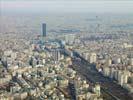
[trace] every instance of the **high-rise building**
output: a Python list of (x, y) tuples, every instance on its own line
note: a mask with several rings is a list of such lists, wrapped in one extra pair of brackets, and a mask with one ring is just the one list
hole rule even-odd
[(75, 39), (75, 34), (69, 34), (65, 35), (65, 42), (69, 44), (73, 44), (73, 43)]
[(95, 63), (97, 59), (97, 57), (96, 53), (91, 53), (90, 56), (90, 60), (89, 58), (90, 62), (91, 63)]
[(99, 97), (101, 93), (101, 89), (99, 84), (96, 84), (93, 90), (95, 94), (96, 93)]
[(55, 61), (59, 61), (61, 57), (60, 50), (58, 49), (53, 49), (52, 51), (51, 49), (52, 56)]
[(46, 37), (46, 23), (43, 23), (42, 26), (42, 36), (45, 37)]
[(131, 58), (130, 61), (130, 65), (133, 65), (133, 58)]

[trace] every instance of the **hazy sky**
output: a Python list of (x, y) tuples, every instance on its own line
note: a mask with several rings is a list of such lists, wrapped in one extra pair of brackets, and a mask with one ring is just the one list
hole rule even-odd
[(0, 5), (2, 13), (3, 12), (35, 12), (104, 12), (113, 12), (118, 13), (116, 12), (125, 13), (133, 13), (133, 0), (0, 0)]

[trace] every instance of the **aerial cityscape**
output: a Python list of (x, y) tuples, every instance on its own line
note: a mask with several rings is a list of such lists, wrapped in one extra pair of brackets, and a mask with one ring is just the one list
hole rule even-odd
[[(133, 100), (133, 11), (130, 11), (133, 6), (133, 1), (127, 0), (126, 4), (124, 0), (120, 1), (109, 0), (109, 2), (102, 0), (99, 2), (94, 0), (94, 2), (90, 1), (73, 0), (71, 1), (57, 0), (54, 3), (54, 0), (47, 1), (37, 0), (39, 1), (31, 0), (20, 0), (20, 2), (15, 0), (2, 0), (0, 6), (0, 76), (0, 100)], [(105, 8), (101, 7), (105, 5)]]

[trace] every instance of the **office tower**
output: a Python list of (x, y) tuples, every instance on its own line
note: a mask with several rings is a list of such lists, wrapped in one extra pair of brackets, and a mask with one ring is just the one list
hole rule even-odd
[(42, 25), (42, 36), (45, 37), (46, 37), (46, 24), (44, 22)]

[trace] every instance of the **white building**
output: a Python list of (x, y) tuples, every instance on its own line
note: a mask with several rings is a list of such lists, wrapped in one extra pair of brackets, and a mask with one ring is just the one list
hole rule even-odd
[(110, 59), (108, 59), (107, 64), (110, 66), (112, 64), (112, 60)]
[(75, 39), (75, 34), (69, 34), (65, 36), (65, 41), (66, 43), (73, 44)]
[(130, 61), (130, 65), (132, 65), (133, 67), (133, 58), (131, 58)]
[(105, 67), (104, 66), (103, 71), (104, 76), (109, 76), (110, 74), (110, 68), (109, 67)]
[(110, 68), (110, 78), (114, 78), (115, 76), (115, 69), (114, 68)]
[(128, 78), (130, 73), (126, 72), (128, 71), (121, 72), (123, 71), (119, 71), (118, 74), (118, 82), (122, 87), (124, 83), (125, 85), (128, 81)]
[(91, 53), (90, 56), (89, 62), (91, 63), (95, 63), (97, 59), (97, 57), (96, 53)]
[(95, 94), (96, 93), (99, 97), (101, 93), (99, 92), (101, 91), (100, 86), (99, 84), (96, 84), (93, 90)]

